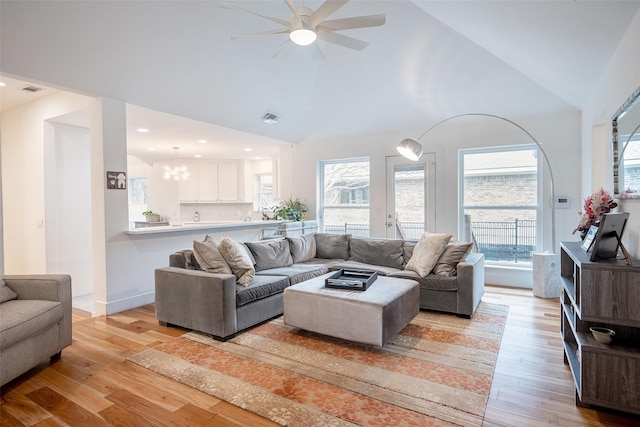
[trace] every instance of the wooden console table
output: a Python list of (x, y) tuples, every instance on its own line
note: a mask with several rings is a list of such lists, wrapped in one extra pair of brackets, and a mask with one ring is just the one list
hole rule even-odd
[[(561, 242), (561, 277), (563, 284), (561, 299), (561, 330), (564, 347), (564, 360), (570, 367), (574, 379), (576, 391), (576, 404), (580, 406), (601, 406), (640, 415), (640, 260), (633, 258), (631, 267), (622, 259), (615, 259), (590, 262), (590, 255), (580, 248), (580, 242)], [(611, 344), (602, 344), (596, 341), (588, 328), (593, 326), (603, 326), (614, 330), (616, 334)]]

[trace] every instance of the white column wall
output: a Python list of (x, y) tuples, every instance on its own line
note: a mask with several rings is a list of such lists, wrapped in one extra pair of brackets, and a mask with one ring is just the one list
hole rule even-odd
[[(640, 86), (640, 10), (634, 17), (616, 51), (609, 61), (601, 79), (594, 89), (583, 112), (582, 121), (582, 161), (583, 165), (582, 188), (582, 198), (586, 197), (594, 190), (601, 186), (611, 191), (613, 190), (612, 151), (612, 133), (611, 118), (633, 92)], [(620, 209), (630, 213), (629, 221), (622, 241), (631, 255), (636, 257), (640, 256), (640, 200), (620, 200)], [(602, 174), (599, 168), (591, 170), (592, 161), (597, 162), (605, 169), (606, 173)], [(597, 126), (604, 126), (606, 132), (591, 132)]]
[(46, 273), (46, 268), (44, 168), (44, 132), (46, 120), (68, 113), (88, 108), (91, 98), (69, 93), (57, 93), (28, 104), (3, 112), (1, 120), (2, 182), (4, 270), (6, 274), (25, 274)]

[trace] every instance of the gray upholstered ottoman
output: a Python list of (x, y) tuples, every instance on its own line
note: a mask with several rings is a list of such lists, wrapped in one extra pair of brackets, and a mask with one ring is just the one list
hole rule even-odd
[(356, 291), (324, 288), (324, 279), (332, 273), (287, 287), (284, 291), (284, 323), (294, 327), (334, 337), (361, 343), (382, 346), (393, 338), (418, 314), (420, 297), (418, 283), (412, 280), (384, 277), (380, 277), (365, 291)]

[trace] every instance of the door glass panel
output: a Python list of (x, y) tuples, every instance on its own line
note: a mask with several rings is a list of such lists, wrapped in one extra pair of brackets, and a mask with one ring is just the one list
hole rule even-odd
[(411, 240), (418, 240), (425, 229), (425, 181), (426, 177), (424, 164), (416, 165), (396, 165), (394, 169), (394, 181), (395, 215), (396, 223), (395, 230), (396, 238), (401, 238)]

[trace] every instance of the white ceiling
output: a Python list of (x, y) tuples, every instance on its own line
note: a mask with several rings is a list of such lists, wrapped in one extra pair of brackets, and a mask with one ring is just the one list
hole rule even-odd
[[(513, 118), (582, 107), (639, 6), (639, 1), (409, 1), (405, 0), (379, 1), (352, 0), (330, 18), (386, 13), (386, 25), (342, 32), (371, 43), (361, 52), (319, 41), (325, 59), (314, 60), (305, 47), (290, 45), (275, 60), (267, 54), (288, 36), (270, 35), (231, 39), (231, 35), (279, 28), (278, 24), (254, 15), (222, 9), (219, 1), (99, 1), (71, 2), (53, 1), (0, 2), (0, 76), (45, 83), (48, 87), (123, 100), (134, 106), (128, 109), (128, 127), (150, 127), (150, 134), (128, 136), (130, 149), (149, 162), (174, 157), (170, 146), (180, 146), (181, 157), (194, 154), (187, 150), (204, 148), (196, 140), (209, 139), (209, 149), (233, 149), (242, 158), (273, 155), (279, 143), (424, 128), (448, 116), (472, 111), (496, 114)], [(289, 20), (290, 11), (282, 0), (231, 2), (262, 14)], [(260, 119), (268, 110), (281, 117), (277, 125), (265, 125)], [(1, 89), (0, 107), (6, 111), (8, 95)], [(147, 144), (162, 146), (162, 151), (146, 152)], [(306, 0), (305, 5), (315, 10), (322, 2)], [(242, 151), (250, 144), (255, 152)]]

